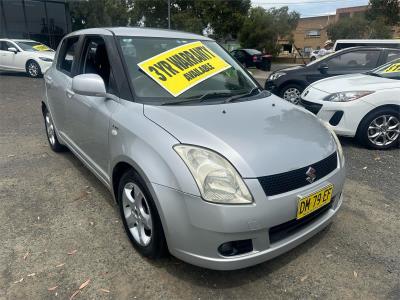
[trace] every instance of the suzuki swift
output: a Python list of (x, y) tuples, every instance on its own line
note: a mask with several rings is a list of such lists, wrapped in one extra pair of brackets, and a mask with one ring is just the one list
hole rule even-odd
[(53, 65), (45, 74), (46, 91), (42, 107), (49, 146), (57, 152), (68, 148), (108, 187), (118, 204), (127, 235), (138, 252), (147, 257), (156, 258), (167, 252), (187, 262), (211, 269), (228, 270), (242, 268), (263, 262), (290, 250), (325, 228), (338, 211), (343, 201), (342, 191), (345, 177), (344, 159), (341, 146), (334, 133), (311, 113), (262, 90), (256, 81), (216, 42), (206, 37), (182, 32), (141, 28), (105, 28), (78, 31), (65, 37), (58, 48)]

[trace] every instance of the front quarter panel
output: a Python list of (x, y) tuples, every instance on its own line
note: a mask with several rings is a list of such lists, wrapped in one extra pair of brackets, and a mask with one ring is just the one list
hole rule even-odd
[[(112, 127), (116, 127), (111, 130), (110, 138), (111, 168), (109, 171), (111, 177), (114, 167), (120, 162), (125, 162), (133, 166), (146, 182), (148, 185), (155, 184), (166, 186), (187, 193), (195, 195), (199, 195), (199, 191), (192, 176), (183, 161), (173, 149), (173, 146), (180, 142), (166, 131), (143, 115), (143, 104), (135, 103), (122, 100), (119, 107), (112, 117)], [(117, 134), (113, 133), (115, 129)]]

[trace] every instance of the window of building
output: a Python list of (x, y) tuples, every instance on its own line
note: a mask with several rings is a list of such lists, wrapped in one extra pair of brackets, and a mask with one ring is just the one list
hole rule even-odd
[(310, 30), (306, 31), (306, 37), (313, 38), (320, 37), (321, 33), (319, 29), (312, 29), (314, 30)]
[(3, 1), (3, 5), (5, 21), (7, 25), (7, 34), (15, 38), (24, 38), (28, 37), (26, 30), (24, 15), (23, 6), (22, 0), (15, 0), (13, 1)]
[(78, 41), (78, 37), (73, 37), (64, 40), (62, 49), (58, 61), (58, 65), (60, 70), (68, 75), (71, 75), (73, 65), (75, 61), (76, 57), (76, 53)]

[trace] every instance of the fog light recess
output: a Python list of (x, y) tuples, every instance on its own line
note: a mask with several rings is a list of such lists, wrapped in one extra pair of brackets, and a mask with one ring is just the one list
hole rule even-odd
[(253, 251), (252, 239), (246, 239), (248, 240), (232, 241), (221, 244), (218, 248), (218, 252), (223, 256), (230, 257), (234, 256), (239, 255)]

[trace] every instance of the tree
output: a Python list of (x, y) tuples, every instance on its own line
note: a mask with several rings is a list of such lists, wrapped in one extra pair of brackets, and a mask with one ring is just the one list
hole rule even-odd
[[(214, 37), (221, 40), (228, 39), (231, 37), (235, 38), (245, 18), (250, 7), (250, 0), (171, 0), (171, 25), (172, 29), (187, 31), (201, 34), (206, 27), (211, 28)], [(131, 14), (131, 19), (133, 24), (149, 27), (167, 28), (168, 24), (168, 11), (167, 0), (135, 0)]]
[(267, 10), (261, 7), (250, 8), (248, 17), (244, 22), (239, 35), (239, 39), (242, 45), (246, 47), (260, 49), (264, 49), (269, 53), (275, 55), (279, 53), (280, 49), (278, 42), (278, 37), (288, 37), (290, 40), (292, 32), (296, 27), (300, 16), (297, 12), (289, 12), (288, 7), (284, 7), (277, 9), (274, 8)]
[(329, 25), (327, 29), (327, 33), (330, 39), (334, 40), (341, 39), (360, 39), (368, 37), (368, 28), (369, 24), (365, 17), (361, 16), (356, 16), (349, 18), (344, 18), (340, 19), (335, 23)]
[(117, 26), (124, 26), (128, 25), (129, 17), (128, 9), (132, 4), (132, 0), (87, 0), (85, 1), (72, 1), (69, 5), (72, 22), (72, 29), (75, 30), (92, 27)]
[(369, 0), (369, 7), (366, 16), (368, 20), (373, 21), (377, 21), (386, 25), (390, 26), (394, 26), (400, 24), (400, 4), (398, 0)]

